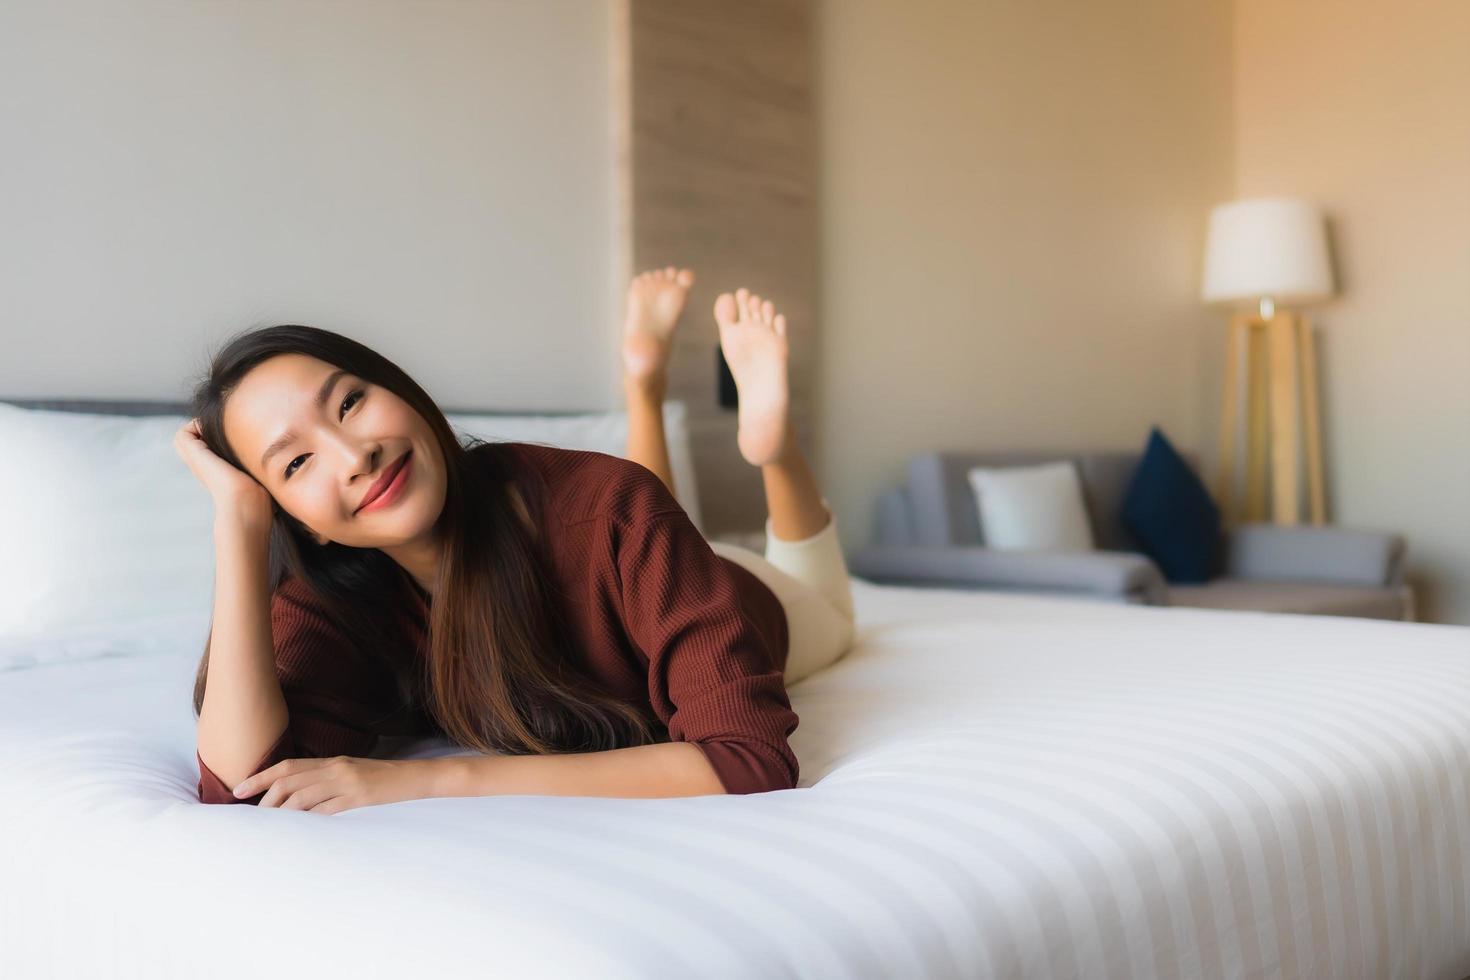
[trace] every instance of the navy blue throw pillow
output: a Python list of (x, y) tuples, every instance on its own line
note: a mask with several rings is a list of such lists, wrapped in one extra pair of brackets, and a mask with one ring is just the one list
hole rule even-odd
[(1206, 582), (1216, 574), (1221, 553), (1221, 528), (1218, 508), (1198, 478), (1157, 427), (1152, 427), (1146, 448), (1125, 496), (1121, 517), (1124, 525), (1139, 541), (1144, 551), (1159, 567), (1167, 581), (1181, 584)]

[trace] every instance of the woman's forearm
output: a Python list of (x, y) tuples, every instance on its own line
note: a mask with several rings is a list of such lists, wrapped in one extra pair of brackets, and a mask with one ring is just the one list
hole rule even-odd
[(275, 669), (271, 630), (268, 573), (268, 529), (220, 515), (215, 522), (216, 575), (207, 682), (198, 720), (197, 739), (200, 759), (231, 788), (254, 772), (254, 767), (287, 727), (288, 712)]
[(477, 796), (509, 794), (594, 796), (632, 798), (676, 797), (726, 793), (703, 751), (690, 742), (674, 741), (596, 752), (553, 755), (484, 755), (448, 757), (434, 762), (442, 764), (434, 796)]

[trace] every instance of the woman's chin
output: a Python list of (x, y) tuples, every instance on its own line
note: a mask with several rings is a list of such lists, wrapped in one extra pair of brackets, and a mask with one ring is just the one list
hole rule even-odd
[(360, 546), (383, 548), (404, 545), (417, 540), (422, 540), (431, 534), (435, 523), (432, 519), (422, 514), (405, 512), (379, 522), (374, 522), (372, 527), (360, 527), (355, 529), (367, 543)]

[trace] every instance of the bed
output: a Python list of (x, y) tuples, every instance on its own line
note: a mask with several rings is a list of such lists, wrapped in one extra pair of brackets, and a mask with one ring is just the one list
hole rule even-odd
[[(791, 687), (800, 787), (774, 793), (653, 800), (516, 796), (419, 800), (328, 815), (199, 803), (190, 693), (209, 618), (208, 503), (170, 447), (176, 405), (62, 403), (0, 408), (0, 542), (0, 953), (0, 978), (385, 977), (814, 977), (867, 978), (1402, 977), (1462, 980), (1470, 965), (1470, 628), (1328, 617), (1117, 605), (1082, 599), (855, 584), (857, 643), (841, 661)], [(622, 439), (616, 419), (496, 421), (483, 434), (599, 449)], [(414, 758), (456, 753), (434, 739), (383, 739), (375, 755)], [(665, 416), (675, 461), (688, 455), (680, 412)]]
[[(793, 687), (800, 788), (768, 794), (644, 800), (518, 796), (414, 801), (329, 815), (198, 803), (189, 692), (207, 618), (188, 614), (120, 629), (81, 657), (0, 671), (0, 974), (21, 977), (425, 976), (608, 977), (1463, 977), (1470, 973), (1470, 628), (1107, 604), (1081, 600), (879, 586), (857, 580), (858, 644), (841, 662)], [(400, 758), (453, 754), (448, 743), (413, 738), (380, 751)]]

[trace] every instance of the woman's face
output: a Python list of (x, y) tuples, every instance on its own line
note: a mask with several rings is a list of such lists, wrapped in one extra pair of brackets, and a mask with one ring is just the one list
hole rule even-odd
[[(328, 363), (305, 355), (282, 353), (251, 368), (226, 400), (223, 416), (224, 436), (248, 472), (268, 490), (283, 510), (303, 523), (320, 543), (335, 542), (346, 546), (382, 548), (428, 538), (443, 509), (447, 483), (444, 460), (432, 429), (412, 407), (385, 388), (367, 382)], [(402, 459), (404, 466), (381, 496), (363, 506), (368, 496)]]

